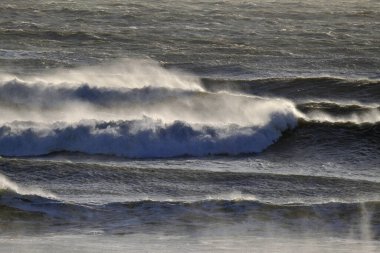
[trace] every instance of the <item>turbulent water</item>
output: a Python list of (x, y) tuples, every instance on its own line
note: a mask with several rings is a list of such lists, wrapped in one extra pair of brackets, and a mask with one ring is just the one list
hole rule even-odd
[(152, 1), (89, 1), (13, 1), (3, 0), (0, 4), (0, 252), (189, 252), (378, 252), (380, 248), (380, 104), (380, 2), (373, 0), (324, 1), (209, 0), (201, 1), (180, 0)]

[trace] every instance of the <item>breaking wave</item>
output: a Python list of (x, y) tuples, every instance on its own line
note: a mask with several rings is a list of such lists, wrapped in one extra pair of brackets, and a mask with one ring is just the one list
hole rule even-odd
[(275, 99), (224, 92), (216, 93), (204, 91), (198, 78), (172, 70), (164, 69), (154, 62), (146, 61), (125, 61), (114, 64), (54, 72), (36, 77), (15, 77), (2, 75), (0, 89), (0, 112), (2, 125), (0, 129), (0, 154), (8, 156), (33, 155), (41, 155), (56, 151), (76, 151), (93, 154), (108, 154), (132, 157), (168, 157), (185, 155), (200, 156), (212, 154), (234, 154), (260, 152), (279, 138), (282, 132), (296, 125), (297, 111), (292, 102), (282, 99)]
[(93, 87), (105, 88), (110, 89), (153, 87), (174, 88), (188, 90), (203, 90), (199, 78), (193, 75), (172, 69), (171, 70), (161, 67), (159, 63), (149, 60), (135, 60), (126, 59), (108, 63), (92, 66), (69, 69), (60, 69), (36, 75), (17, 76), (10, 74), (1, 74), (0, 81), (3, 84), (9, 81), (13, 81), (20, 82), (26, 85), (32, 86), (39, 85), (53, 87), (77, 87), (83, 84), (87, 84)]
[(112, 64), (55, 71), (35, 76), (16, 76), (1, 74), (0, 79), (0, 156), (32, 156), (64, 151), (123, 156), (136, 158), (217, 155), (221, 154), (234, 155), (260, 152), (278, 140), (283, 132), (296, 127), (298, 121), (363, 124), (364, 123), (376, 124), (380, 118), (379, 106), (349, 105), (336, 102), (307, 102), (296, 104), (288, 99), (265, 97), (237, 92), (222, 90), (216, 92), (205, 90), (204, 85), (197, 77), (174, 70), (162, 68), (157, 62), (138, 60), (123, 60)]
[(259, 152), (277, 140), (283, 131), (295, 124), (294, 118), (274, 117), (265, 127), (242, 127), (235, 125), (231, 125), (224, 127), (215, 127), (203, 125), (192, 125), (179, 121), (169, 124), (147, 118), (141, 120), (125, 121), (98, 122), (94, 121), (83, 122), (73, 125), (66, 125), (62, 123), (57, 123), (50, 125), (42, 125), (30, 122), (15, 122), (4, 125), (0, 128), (0, 154), (8, 156), (23, 156), (47, 154), (56, 151), (75, 151), (92, 154), (105, 154), (132, 157), (169, 157), (186, 155), (199, 156), (214, 154), (235, 154)]

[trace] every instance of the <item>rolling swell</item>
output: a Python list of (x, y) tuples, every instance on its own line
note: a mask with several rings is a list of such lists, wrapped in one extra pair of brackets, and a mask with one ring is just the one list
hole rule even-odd
[[(318, 176), (305, 172), (301, 174), (287, 173), (283, 170), (277, 173), (233, 172), (217, 172), (191, 169), (143, 168), (137, 168), (133, 165), (112, 166), (103, 164), (91, 163), (76, 163), (53, 161), (40, 161), (25, 159), (0, 159), (0, 166), (5, 174), (18, 182), (23, 182), (27, 177), (30, 184), (40, 184), (44, 182), (55, 185), (71, 185), (75, 192), (84, 195), (97, 193), (101, 197), (97, 200), (101, 203), (107, 203), (114, 197), (134, 201), (148, 198), (152, 200), (165, 200), (169, 198), (175, 201), (198, 201), (210, 199), (237, 199), (254, 200), (258, 199), (262, 201), (280, 204), (293, 203), (318, 203), (332, 201), (348, 202), (359, 201), (377, 201), (380, 190), (380, 185), (379, 181), (369, 176), (367, 180), (360, 180), (356, 177), (349, 174), (345, 171), (344, 176), (334, 177), (322, 173)], [(112, 202), (121, 202), (116, 199)], [(76, 198), (75, 201), (83, 202)], [(54, 173), (46, 173), (50, 170)]]
[(317, 98), (339, 100), (354, 100), (369, 103), (377, 103), (380, 99), (380, 80), (349, 79), (330, 77), (322, 77), (296, 78), (275, 78), (251, 80), (230, 80), (210, 79), (206, 78), (202, 79), (204, 88), (212, 91), (229, 90), (236, 91), (263, 96), (274, 96), (300, 100)]
[(315, 166), (322, 169), (326, 166), (328, 167), (332, 165), (336, 171), (341, 171), (342, 175), (351, 173), (359, 175), (363, 172), (368, 171), (372, 171), (376, 174), (378, 170), (379, 163), (380, 141), (380, 127), (379, 123), (363, 123), (359, 124), (351, 122), (330, 122), (310, 121), (300, 120), (297, 128), (284, 134), (282, 138), (262, 154), (268, 159), (274, 159), (282, 162), (295, 161), (300, 161), (310, 163), (310, 166)]
[(341, 115), (348, 116), (354, 114), (361, 114), (380, 113), (380, 105), (364, 105), (359, 103), (355, 104), (345, 103), (336, 103), (329, 101), (311, 101), (297, 104), (297, 109), (307, 114), (312, 112), (319, 111), (327, 113), (333, 116), (343, 116)]
[[(112, 201), (107, 194), (106, 202), (76, 201), (65, 200), (63, 190), (60, 196), (52, 198), (45, 192), (31, 191), (5, 178), (0, 178), (0, 216), (1, 234), (14, 233), (44, 233), (74, 231), (79, 227), (81, 232), (98, 230), (102, 233), (119, 234), (152, 231), (164, 231), (168, 233), (180, 233), (190, 228), (194, 231), (206, 228), (220, 228), (233, 225), (250, 224), (250, 232), (261, 231), (264, 224), (271, 224), (273, 231), (289, 231), (312, 232), (316, 228), (321, 232), (340, 237), (351, 236), (361, 238), (364, 234), (367, 239), (378, 239), (380, 231), (379, 202), (376, 193), (380, 190), (378, 182), (318, 176), (296, 175), (280, 175), (268, 173), (243, 173), (164, 169), (126, 168), (94, 164), (14, 159), (2, 159), (0, 161), (1, 169), (19, 182), (25, 183), (25, 178), (43, 185), (45, 183), (56, 185), (70, 185), (70, 191), (74, 191), (77, 195), (86, 195), (88, 191), (97, 196), (117, 188), (116, 194), (121, 194), (124, 200)], [(242, 192), (227, 194), (233, 188)], [(148, 194), (141, 198), (137, 197), (140, 192)], [(374, 198), (364, 199), (372, 193)], [(295, 197), (293, 201), (289, 200), (291, 196)], [(275, 198), (269, 198), (274, 193)], [(156, 195), (162, 193), (161, 197)]]
[[(176, 232), (181, 231), (177, 228), (185, 228), (199, 229), (208, 226), (220, 226), (244, 223), (251, 223), (254, 229), (270, 221), (274, 227), (284, 228), (306, 232), (318, 226), (319, 230), (329, 234), (344, 237), (348, 235), (360, 238), (364, 232), (371, 239), (379, 239), (380, 233), (380, 202), (345, 203), (333, 202), (307, 205), (303, 204), (288, 204), (280, 205), (253, 200), (235, 199), (230, 200), (212, 199), (197, 201), (156, 201), (148, 200), (110, 203), (103, 205), (79, 205), (51, 200), (29, 195), (20, 195), (3, 192), (0, 195), (0, 213), (2, 228), (2, 233), (32, 230), (31, 225), (44, 224), (36, 228), (34, 232), (41, 233), (52, 232), (48, 224), (61, 224), (54, 229), (60, 231), (74, 229), (78, 226), (86, 230), (97, 229), (105, 233), (115, 234), (145, 231), (151, 231), (157, 229), (170, 232), (170, 226), (177, 226)], [(17, 223), (22, 224), (23, 228), (15, 226)]]
[(298, 125), (299, 133), (310, 136), (311, 134), (315, 135), (315, 139), (317, 139), (323, 144), (322, 140), (329, 138), (332, 138), (333, 143), (340, 143), (339, 147), (340, 146), (348, 143), (352, 143), (357, 142), (358, 146), (367, 141), (368, 145), (364, 145), (365, 148), (373, 147), (379, 149), (380, 133), (380, 122), (372, 123), (362, 123), (358, 124), (353, 122), (330, 122), (310, 121), (300, 120)]

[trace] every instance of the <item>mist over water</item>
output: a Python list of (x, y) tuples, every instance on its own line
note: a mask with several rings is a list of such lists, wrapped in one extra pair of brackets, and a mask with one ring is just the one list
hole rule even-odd
[(142, 1), (6, 1), (0, 2), (0, 252), (179, 252), (338, 252), (378, 252), (380, 233), (380, 94), (379, 5), (378, 1), (265, 1), (192, 1), (188, 0)]

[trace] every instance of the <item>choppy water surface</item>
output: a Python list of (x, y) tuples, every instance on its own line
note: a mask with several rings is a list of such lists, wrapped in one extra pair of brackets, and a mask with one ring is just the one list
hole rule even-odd
[(379, 2), (375, 1), (239, 1), (5, 1), (0, 6), (0, 252), (95, 252), (150, 251), (227, 252), (257, 251), (262, 252), (337, 252), (377, 252), (380, 248), (380, 67)]

